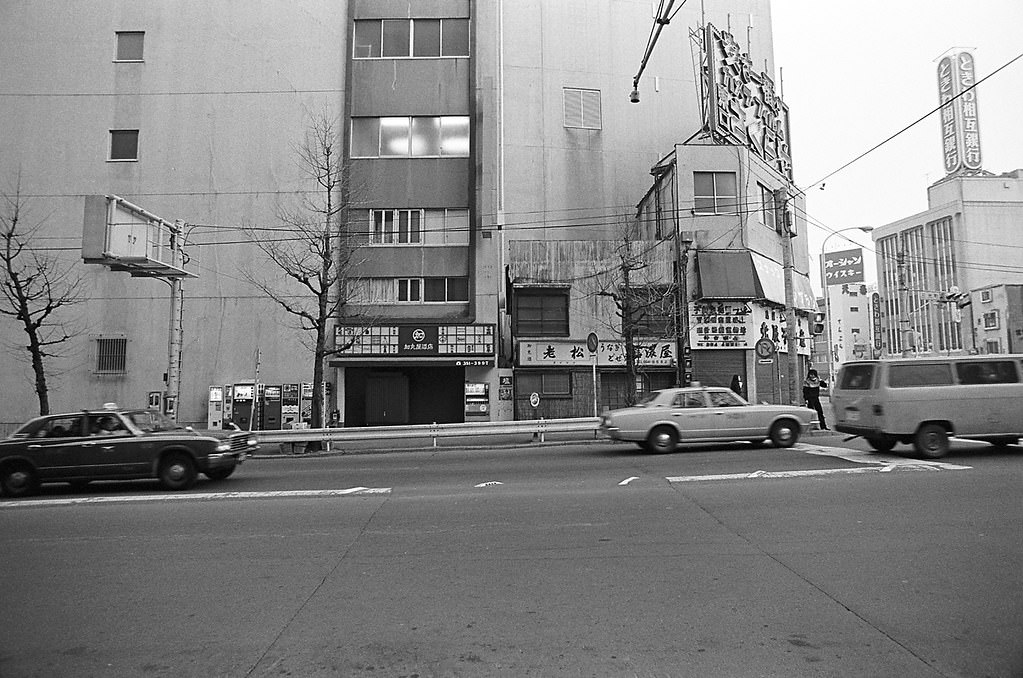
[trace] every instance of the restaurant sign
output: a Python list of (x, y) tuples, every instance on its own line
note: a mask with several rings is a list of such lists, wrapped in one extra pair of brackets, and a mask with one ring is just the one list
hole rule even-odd
[[(587, 350), (586, 338), (577, 340), (521, 341), (518, 345), (518, 366), (523, 367), (559, 367), (590, 366), (593, 362), (593, 355)], [(636, 353), (636, 365), (642, 367), (671, 367), (675, 365), (676, 348), (674, 340), (651, 340), (637, 339), (635, 343)], [(608, 341), (600, 340), (596, 354), (598, 367), (624, 367), (626, 363), (625, 345), (624, 341)]]

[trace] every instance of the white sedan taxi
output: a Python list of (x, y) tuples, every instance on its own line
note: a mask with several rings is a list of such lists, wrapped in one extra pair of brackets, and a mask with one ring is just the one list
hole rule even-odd
[(777, 447), (791, 447), (810, 426), (816, 415), (814, 410), (800, 406), (751, 404), (727, 388), (693, 386), (661, 390), (646, 394), (636, 406), (605, 412), (600, 418), (600, 432), (608, 438), (636, 443), (646, 451), (660, 453), (673, 452), (680, 442), (693, 443), (743, 441), (758, 443), (769, 440)]

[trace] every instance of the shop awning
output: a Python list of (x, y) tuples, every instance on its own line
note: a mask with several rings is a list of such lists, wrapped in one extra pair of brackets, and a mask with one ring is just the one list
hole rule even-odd
[[(784, 268), (781, 264), (755, 252), (744, 250), (729, 251), (698, 252), (697, 261), (701, 297), (712, 299), (742, 299), (751, 300), (762, 299), (785, 306)], [(812, 311), (816, 309), (815, 297), (808, 275), (796, 272), (793, 276), (794, 305), (797, 309)]]
[(737, 250), (731, 251), (697, 252), (697, 264), (700, 287), (700, 294), (703, 298), (718, 299), (754, 299), (759, 297), (750, 251)]

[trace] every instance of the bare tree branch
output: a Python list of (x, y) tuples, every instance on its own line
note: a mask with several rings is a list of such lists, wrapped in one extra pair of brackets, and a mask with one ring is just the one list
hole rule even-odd
[(15, 319), (20, 324), (28, 339), (27, 351), (33, 370), (40, 414), (49, 414), (48, 359), (60, 357), (60, 353), (52, 348), (65, 344), (76, 334), (66, 313), (69, 308), (85, 301), (82, 275), (74, 265), (32, 248), (42, 224), (27, 224), (27, 201), (21, 196), (20, 175), (12, 191), (3, 194), (0, 202), (0, 315)]

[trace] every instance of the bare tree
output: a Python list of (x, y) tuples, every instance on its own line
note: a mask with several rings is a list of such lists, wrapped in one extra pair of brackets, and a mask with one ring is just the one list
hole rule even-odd
[(292, 205), (278, 205), (276, 215), (279, 225), (272, 229), (247, 228), (246, 233), (284, 277), (262, 277), (251, 271), (242, 272), (247, 280), (270, 298), (295, 319), (298, 328), (309, 333), (312, 340), (306, 343), (313, 353), (313, 399), (310, 425), (316, 429), (323, 426), (322, 399), (325, 359), (348, 348), (345, 344), (337, 345), (331, 335), (334, 320), (342, 314), (348, 302), (350, 277), (356, 241), (349, 228), (348, 173), (343, 161), (342, 138), (335, 118), (323, 112), (312, 121), (297, 152), (298, 163), (310, 186), (310, 190), (300, 192)]
[(637, 223), (626, 223), (618, 228), (618, 238), (614, 243), (614, 255), (594, 277), (598, 296), (610, 299), (613, 304), (615, 322), (608, 325), (612, 331), (620, 331), (625, 346), (625, 365), (629, 387), (625, 395), (626, 405), (635, 404), (637, 368), (637, 338), (641, 333), (673, 336), (675, 329), (671, 325), (658, 328), (663, 318), (674, 318), (673, 308), (674, 296), (670, 280), (663, 275), (669, 270), (658, 248), (662, 241), (650, 241), (639, 239)]
[(0, 315), (10, 317), (20, 324), (28, 339), (27, 349), (34, 376), (34, 382), (41, 416), (50, 413), (49, 394), (47, 381), (48, 361), (61, 356), (58, 347), (71, 339), (76, 333), (65, 311), (70, 307), (85, 301), (82, 291), (83, 279), (74, 265), (40, 248), (38, 235), (43, 223), (27, 224), (27, 205), (21, 194), (20, 178), (13, 191), (0, 197), (0, 261), (3, 267), (0, 277)]

